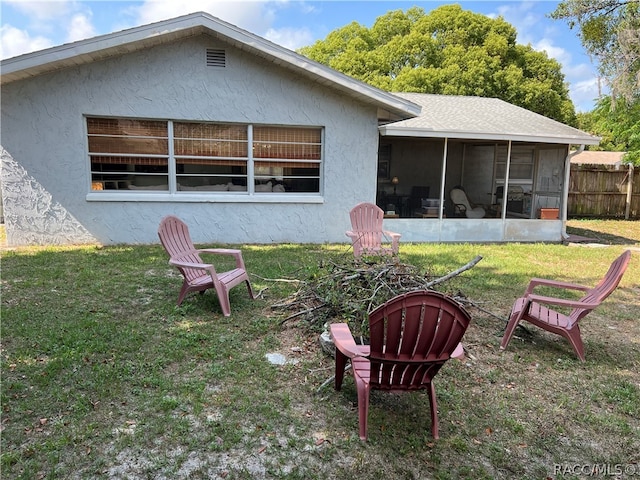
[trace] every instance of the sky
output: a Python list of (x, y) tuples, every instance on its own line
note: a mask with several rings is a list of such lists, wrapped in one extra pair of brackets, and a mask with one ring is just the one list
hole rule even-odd
[(427, 12), (444, 4), (457, 3), (465, 9), (494, 18), (500, 15), (517, 29), (517, 43), (527, 44), (555, 59), (562, 65), (566, 81), (569, 85), (570, 96), (578, 112), (592, 111), (598, 92), (596, 69), (584, 51), (575, 30), (570, 30), (565, 21), (549, 19), (547, 15), (555, 9), (558, 1), (505, 1), (495, 0), (450, 2), (434, 1), (404, 1), (288, 0), (236, 1), (204, 0), (145, 0), (141, 1), (73, 0), (0, 0), (0, 55), (3, 59), (59, 45), (199, 11), (203, 11), (289, 49), (294, 50), (323, 39), (333, 30), (355, 22), (370, 28), (377, 18), (392, 10), (406, 10), (413, 6), (419, 6)]

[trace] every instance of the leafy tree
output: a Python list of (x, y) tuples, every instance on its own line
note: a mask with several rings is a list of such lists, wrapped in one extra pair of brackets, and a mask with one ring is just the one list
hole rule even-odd
[(595, 109), (591, 112), (578, 115), (578, 127), (602, 138), (598, 149), (602, 150), (627, 152), (622, 161), (632, 163), (636, 166), (640, 166), (640, 102), (631, 102), (621, 99), (616, 103), (616, 108), (612, 108), (612, 96), (604, 96), (598, 102)]
[(640, 0), (563, 0), (551, 14), (552, 18), (566, 20), (571, 28), (578, 27), (580, 31), (579, 36), (586, 51), (596, 59), (601, 74), (610, 84), (614, 101), (620, 97), (631, 103), (640, 100)]
[(565, 123), (575, 124), (575, 108), (569, 97), (560, 64), (543, 53), (535, 51), (532, 47), (516, 44), (516, 30), (501, 17), (494, 19), (462, 9), (459, 5), (447, 5), (435, 9), (428, 14), (421, 8), (413, 7), (404, 12), (400, 10), (392, 11), (378, 18), (370, 29), (355, 22), (333, 31), (324, 39), (298, 51), (303, 55), (384, 90), (393, 91), (496, 97)]

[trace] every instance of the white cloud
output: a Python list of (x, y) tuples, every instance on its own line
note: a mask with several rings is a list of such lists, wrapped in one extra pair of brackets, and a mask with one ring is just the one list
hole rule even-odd
[(73, 15), (69, 23), (67, 35), (67, 41), (70, 42), (90, 38), (96, 35), (96, 32), (90, 18), (90, 14), (77, 13)]
[(26, 18), (23, 29), (14, 27), (9, 24), (2, 24), (2, 58), (8, 58), (21, 54), (39, 50), (64, 42), (70, 42), (95, 36), (96, 32), (91, 22), (91, 15), (90, 4), (64, 0), (46, 1), (3, 0), (3, 10), (9, 8)]
[(572, 55), (565, 48), (555, 45), (551, 39), (547, 38), (542, 38), (542, 39), (532, 44), (533, 49), (537, 51), (543, 51), (547, 53), (547, 56), (553, 58), (563, 65), (570, 65), (572, 60)]
[(310, 30), (306, 28), (297, 29), (293, 28), (283, 28), (279, 29), (268, 29), (264, 37), (269, 40), (275, 43), (291, 50), (295, 50), (299, 48), (313, 43), (314, 37)]
[(593, 110), (594, 101), (598, 98), (600, 91), (597, 78), (593, 77), (570, 84), (570, 95), (578, 112), (585, 112)]
[(275, 13), (270, 2), (252, 1), (197, 0), (184, 0), (180, 1), (170, 0), (146, 0), (142, 5), (133, 9), (137, 15), (136, 24), (146, 24), (200, 11), (206, 12), (227, 22), (257, 34), (264, 32), (271, 26), (275, 18)]
[(7, 5), (22, 13), (34, 21), (45, 21), (54, 19), (68, 14), (69, 9), (72, 2), (66, 0), (48, 1), (42, 0), (38, 1), (22, 0), (1, 0)]
[(50, 47), (52, 43), (49, 39), (41, 36), (31, 37), (27, 31), (16, 28), (10, 25), (3, 25), (0, 28), (0, 57), (4, 59), (13, 57), (25, 53)]

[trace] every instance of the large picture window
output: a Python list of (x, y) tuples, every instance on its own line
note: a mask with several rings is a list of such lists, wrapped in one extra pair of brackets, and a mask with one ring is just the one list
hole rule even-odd
[(162, 121), (88, 117), (87, 124), (89, 157), (91, 165), (91, 187), (93, 191), (139, 190), (171, 193), (194, 192), (233, 192), (254, 195), (291, 192), (302, 193), (320, 193), (322, 153), (322, 128), (316, 127), (272, 126), (225, 124), (204, 122)]

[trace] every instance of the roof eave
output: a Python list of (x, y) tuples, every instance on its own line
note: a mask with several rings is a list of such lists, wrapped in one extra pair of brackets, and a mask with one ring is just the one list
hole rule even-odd
[(420, 128), (395, 127), (392, 125), (384, 125), (379, 128), (380, 135), (385, 136), (416, 137), (421, 138), (443, 138), (469, 140), (513, 141), (522, 142), (561, 144), (596, 145), (600, 144), (600, 138), (591, 136), (549, 136), (526, 134), (477, 132), (473, 131), (442, 131)]

